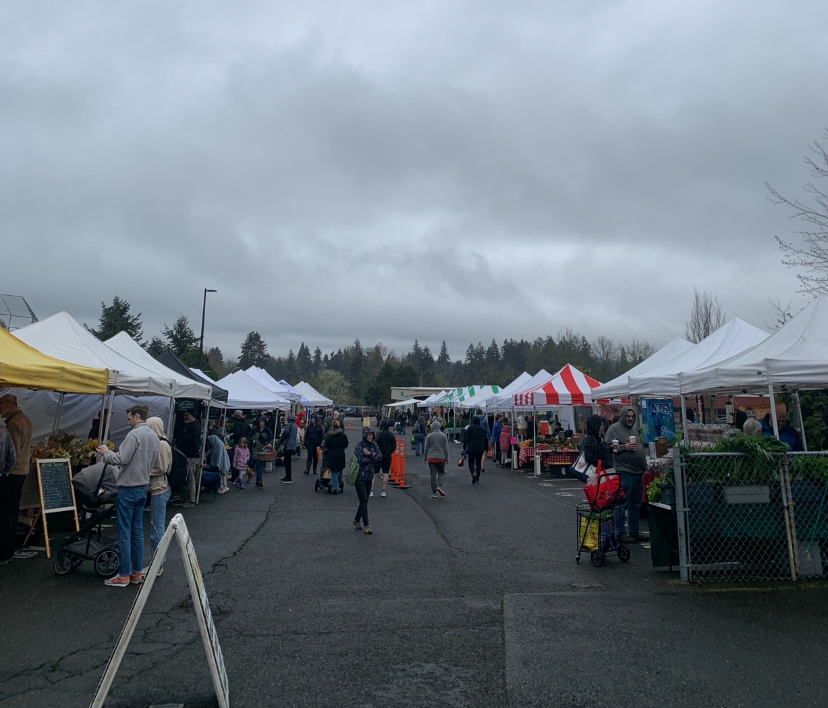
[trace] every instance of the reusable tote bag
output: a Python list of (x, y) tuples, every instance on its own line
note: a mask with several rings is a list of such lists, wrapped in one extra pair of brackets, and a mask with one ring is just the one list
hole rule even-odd
[(592, 476), (596, 474), (596, 467), (586, 462), (585, 451), (581, 450), (580, 454), (574, 464), (569, 469), (569, 475), (584, 483)]
[(356, 454), (354, 454), (351, 461), (347, 477), (346, 476), (345, 482), (350, 485), (354, 485), (357, 479), (360, 470), (360, 466)]

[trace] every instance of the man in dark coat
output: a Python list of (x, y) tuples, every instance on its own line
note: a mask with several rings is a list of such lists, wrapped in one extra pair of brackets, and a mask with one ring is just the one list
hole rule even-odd
[(317, 476), (318, 456), (318, 449), (324, 438), (324, 428), (318, 421), (316, 414), (311, 416), (310, 421), (307, 425), (305, 430), (304, 441), (305, 446), (308, 451), (308, 457), (304, 474), (309, 475), (311, 468), (311, 463), (313, 468), (313, 474)]

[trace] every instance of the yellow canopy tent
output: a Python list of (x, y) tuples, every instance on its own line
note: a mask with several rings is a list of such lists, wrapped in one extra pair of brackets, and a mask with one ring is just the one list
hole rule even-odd
[(44, 354), (22, 342), (0, 327), (0, 388), (9, 388), (43, 390), (67, 393), (92, 394), (106, 394), (109, 387), (109, 370), (99, 369), (80, 366), (53, 358)]

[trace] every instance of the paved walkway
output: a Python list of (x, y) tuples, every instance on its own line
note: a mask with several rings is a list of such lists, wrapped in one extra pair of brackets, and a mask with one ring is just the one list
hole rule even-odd
[[(648, 550), (636, 545), (629, 565), (610, 558), (602, 569), (574, 562), (574, 506), (583, 496), (572, 480), (549, 481), (489, 465), (480, 486), (472, 487), (467, 471), (451, 464), (444, 499), (431, 499), (426, 466), (409, 456), (406, 469), (413, 488), (370, 500), (372, 537), (354, 531), (351, 522), (358, 502), (352, 488), (337, 496), (313, 492), (314, 478), (295, 472), (293, 485), (280, 485), (281, 468), (266, 476), (266, 488), (232, 492), (184, 511), (205, 578), (227, 666), (233, 706), (633, 706), (763, 706), (828, 704), (828, 685), (821, 668), (828, 594), (820, 583), (758, 590), (685, 588), (674, 574), (652, 572)], [(0, 571), (2, 638), (0, 645), (0, 707), (70, 708), (88, 706), (136, 591), (105, 588), (88, 565), (61, 578), (53, 574), (50, 562), (40, 558), (17, 561)], [(179, 557), (170, 555), (167, 573), (159, 579), (110, 695), (111, 705), (122, 707), (184, 702), (187, 707), (216, 705)]]

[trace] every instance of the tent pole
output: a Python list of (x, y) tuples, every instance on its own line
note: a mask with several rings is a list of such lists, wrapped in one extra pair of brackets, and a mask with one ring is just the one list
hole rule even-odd
[[(106, 445), (109, 438), (110, 428), (114, 404), (115, 392), (114, 388), (110, 390), (108, 410), (103, 430), (103, 437), (100, 441), (102, 445)], [(104, 424), (103, 420), (101, 424)]]
[(169, 432), (170, 439), (172, 439), (172, 433), (174, 414), (175, 398), (171, 398), (168, 412), (167, 429)]
[(681, 413), (683, 438), (684, 442), (688, 440), (687, 422), (686, 409), (686, 403), (684, 394), (680, 394)]
[(773, 427), (774, 436), (779, 440), (779, 432), (777, 416), (776, 411), (775, 398), (773, 385), (772, 382), (769, 386), (769, 393), (771, 408), (771, 412)]
[(58, 430), (59, 426), (64, 399), (65, 394), (62, 391), (59, 395), (59, 398), (57, 407), (56, 414), (53, 426), (52, 436), (55, 436)]
[(105, 444), (101, 439), (103, 431), (102, 427), (104, 423), (104, 414), (106, 407), (106, 398), (107, 394), (102, 394), (101, 399), (101, 408), (100, 410), (99, 421), (98, 438), (99, 444)]
[(808, 450), (804, 421), (802, 416), (799, 392), (795, 391), (792, 396), (798, 421), (801, 427), (800, 432), (802, 441), (803, 449), (806, 453)]
[(209, 423), (210, 401), (208, 401), (205, 413), (205, 419), (202, 424), (203, 425), (201, 445), (197, 472), (198, 476), (197, 483), (195, 505), (199, 504), (200, 497), (201, 481), (203, 469), (203, 464), (204, 454)]

